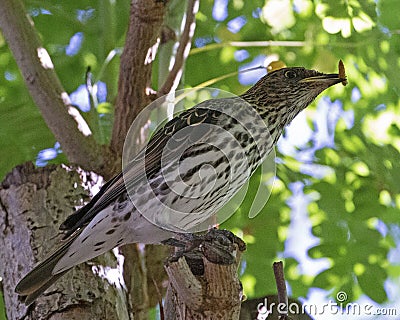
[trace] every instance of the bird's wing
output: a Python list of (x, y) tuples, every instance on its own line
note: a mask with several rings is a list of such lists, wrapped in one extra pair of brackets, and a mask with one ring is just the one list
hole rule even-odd
[[(180, 138), (175, 136), (180, 130), (203, 123), (214, 124), (218, 123), (221, 112), (215, 109), (206, 108), (210, 105), (211, 100), (202, 103), (182, 113), (170, 121), (162, 128), (155, 133), (147, 145), (127, 166), (123, 171), (105, 184), (89, 203), (67, 218), (65, 222), (59, 228), (66, 231), (64, 239), (66, 239), (78, 230), (84, 227), (101, 211), (111, 204), (122, 195), (126, 192), (125, 182), (134, 185), (143, 179), (144, 174), (149, 178), (159, 171), (161, 167), (162, 149), (166, 144), (181, 146), (183, 141), (175, 140)], [(209, 134), (210, 130), (200, 131), (203, 137), (196, 136), (196, 139), (201, 139)], [(189, 145), (186, 141), (185, 145)]]

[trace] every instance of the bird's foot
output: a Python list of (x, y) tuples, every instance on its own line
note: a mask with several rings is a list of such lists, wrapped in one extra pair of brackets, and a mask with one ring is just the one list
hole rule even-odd
[(197, 235), (199, 234), (181, 234), (176, 238), (169, 239), (163, 242), (163, 244), (174, 246), (177, 250), (168, 260), (168, 262), (173, 262), (178, 260), (179, 258), (184, 257), (188, 260), (201, 260), (203, 255), (208, 261), (217, 264), (228, 265), (234, 263), (236, 258), (235, 254), (236, 246), (240, 251), (244, 251), (246, 249), (246, 245), (243, 240), (236, 236), (231, 232), (227, 230), (223, 230), (212, 228), (205, 234)]

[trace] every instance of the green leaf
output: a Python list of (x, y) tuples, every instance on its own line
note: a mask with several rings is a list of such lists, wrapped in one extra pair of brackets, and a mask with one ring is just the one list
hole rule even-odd
[(386, 292), (384, 288), (384, 282), (387, 276), (386, 272), (378, 265), (371, 265), (366, 268), (365, 273), (357, 277), (358, 282), (362, 290), (366, 294), (372, 299), (378, 303), (382, 303), (386, 301), (387, 297)]

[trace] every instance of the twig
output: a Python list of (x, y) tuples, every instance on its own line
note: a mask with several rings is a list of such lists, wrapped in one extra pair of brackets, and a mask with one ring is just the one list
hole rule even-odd
[(283, 265), (282, 261), (278, 261), (280, 262), (274, 262), (273, 265), (274, 274), (276, 282), (277, 289), (278, 295), (278, 306), (279, 320), (285, 320), (289, 319), (288, 316), (288, 299), (285, 280), (284, 276)]
[(306, 45), (306, 41), (228, 41), (230, 42), (213, 43), (199, 48), (195, 48), (189, 53), (192, 55), (205, 51), (213, 50), (214, 49), (223, 48), (228, 46), (233, 47), (290, 47), (302, 47)]
[(158, 285), (156, 281), (152, 276), (151, 279), (156, 290), (158, 295), (158, 303), (160, 310), (160, 320), (165, 320), (165, 315), (163, 306), (161, 290), (160, 292)]
[[(203, 52), (226, 47), (228, 46), (233, 47), (240, 47), (244, 48), (257, 47), (304, 47), (307, 45), (311, 45), (315, 47), (319, 47), (323, 45), (316, 43), (310, 43), (307, 41), (274, 41), (271, 40), (267, 41), (229, 41), (217, 43), (212, 43), (199, 48), (195, 48), (190, 51), (190, 55), (192, 55)], [(363, 45), (364, 44), (361, 40), (360, 42), (354, 42), (350, 43), (348, 42), (344, 43), (338, 42), (331, 42), (329, 46), (344, 48), (355, 48)]]
[(97, 109), (99, 103), (97, 97), (97, 83), (93, 84), (93, 76), (91, 72), (91, 68), (89, 65), (86, 72), (85, 79), (86, 90), (88, 94), (89, 110), (89, 122), (92, 128), (93, 136), (95, 137), (96, 141), (102, 144), (105, 144), (105, 138), (101, 127), (99, 121), (99, 115)]
[(165, 95), (178, 86), (182, 73), (182, 69), (185, 61), (189, 53), (191, 46), (191, 41), (194, 33), (195, 27), (195, 16), (198, 10), (199, 6), (199, 0), (189, 0), (187, 5), (185, 25), (181, 36), (175, 57), (174, 65), (169, 73), (167, 78), (164, 83), (158, 91), (157, 94), (158, 97)]

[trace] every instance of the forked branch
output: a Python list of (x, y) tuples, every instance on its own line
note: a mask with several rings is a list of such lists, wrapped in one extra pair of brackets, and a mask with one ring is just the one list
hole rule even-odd
[(22, 0), (0, 0), (0, 28), (11, 50), (20, 69), (30, 94), (38, 107), (47, 125), (61, 145), (63, 151), (71, 162), (88, 169), (103, 173), (105, 160), (93, 138), (88, 126), (76, 108), (71, 105), (69, 98), (58, 78), (51, 60), (39, 37), (27, 15)]

